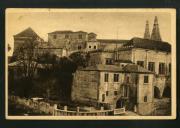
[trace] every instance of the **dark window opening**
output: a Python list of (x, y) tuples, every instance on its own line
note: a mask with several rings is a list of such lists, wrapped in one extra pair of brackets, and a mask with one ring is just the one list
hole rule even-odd
[(114, 59), (107, 58), (106, 61), (106, 65), (112, 65), (114, 61), (112, 60)]
[(117, 91), (114, 91), (114, 94), (115, 96), (119, 94), (118, 93)]
[(91, 48), (91, 46), (88, 47)]
[(106, 90), (106, 96), (110, 95), (109, 94), (108, 90), (107, 92)]
[(171, 75), (171, 63), (169, 63), (169, 72)]
[(67, 40), (69, 37), (69, 35), (66, 34), (65, 37)]
[(82, 39), (82, 35), (80, 33), (79, 38), (80, 39)]
[(159, 63), (159, 74), (165, 74), (165, 63)]
[(126, 82), (129, 83), (130, 81), (129, 80), (129, 76), (126, 77)]
[(57, 37), (57, 35), (53, 35), (53, 39), (56, 39)]
[(147, 96), (144, 97), (144, 102), (147, 102)]
[(144, 83), (149, 83), (149, 77), (148, 76), (144, 76)]
[(128, 87), (126, 86), (124, 86), (124, 97), (128, 97)]
[(102, 94), (102, 102), (106, 101), (105, 100), (105, 94)]
[(78, 46), (79, 51), (81, 48), (81, 46)]
[(96, 49), (96, 46), (94, 46), (94, 49)]
[(104, 77), (104, 82), (108, 82), (109, 76), (110, 75), (106, 73)]
[(118, 82), (119, 80), (119, 74), (114, 74), (114, 82)]
[(149, 62), (148, 65), (148, 70), (153, 71), (155, 71), (155, 63), (153, 62)]
[(138, 78), (138, 74), (135, 78), (135, 84), (138, 84), (139, 76)]
[(140, 67), (144, 67), (144, 61), (137, 61), (137, 65), (142, 66)]

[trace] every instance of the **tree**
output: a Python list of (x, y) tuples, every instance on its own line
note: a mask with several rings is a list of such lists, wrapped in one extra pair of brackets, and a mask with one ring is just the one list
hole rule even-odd
[(39, 42), (34, 38), (30, 38), (32, 39), (27, 39), (21, 47), (17, 48), (14, 54), (14, 55), (16, 62), (18, 62), (22, 72), (22, 77), (29, 79), (33, 79), (34, 75), (38, 65), (37, 61), (39, 57), (39, 54), (37, 50), (38, 44)]
[(79, 52), (74, 52), (76, 53), (72, 53), (69, 57), (76, 65), (78, 67), (84, 67), (88, 66), (89, 58), (90, 58), (89, 53)]
[[(13, 88), (11, 89), (9, 89), (16, 93), (16, 95), (18, 95), (24, 97), (29, 97), (32, 92), (31, 92), (34, 85), (34, 77), (37, 70), (38, 65), (37, 61), (39, 56), (39, 54), (37, 51), (38, 44), (39, 42), (35, 39), (37, 38), (28, 38), (30, 39), (26, 39), (24, 43), (15, 50), (13, 56), (13, 60), (17, 65), (13, 68), (14, 72), (15, 70), (18, 71), (18, 79), (16, 78), (13, 83), (11, 82), (14, 85), (10, 85), (8, 86)], [(15, 73), (14, 75), (16, 75)]]

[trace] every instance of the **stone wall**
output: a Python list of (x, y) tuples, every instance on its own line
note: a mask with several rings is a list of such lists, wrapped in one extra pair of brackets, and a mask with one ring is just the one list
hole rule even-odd
[(149, 103), (138, 103), (137, 106), (137, 113), (140, 115), (146, 116), (147, 115), (151, 115), (153, 113), (154, 109), (154, 104), (151, 102), (147, 102)]
[(98, 98), (98, 94), (99, 80), (99, 72), (97, 71), (76, 71), (75, 75), (74, 73), (74, 78), (73, 82), (72, 89), (71, 97), (73, 101), (88, 103), (93, 102), (97, 102)]
[[(48, 42), (50, 42), (54, 47), (59, 48), (66, 48), (68, 50), (73, 50), (71, 51), (76, 50), (85, 49), (86, 47), (86, 43), (85, 43), (87, 40), (87, 34), (85, 33), (76, 33), (68, 34), (69, 35), (69, 38), (65, 38), (65, 35), (68, 35), (66, 34), (62, 34), (64, 33), (60, 34), (48, 34)], [(79, 34), (83, 35), (82, 36), (82, 39), (79, 39)], [(56, 35), (56, 38), (54, 38), (54, 35)]]
[(132, 61), (137, 64), (137, 61), (144, 61), (144, 67), (148, 69), (148, 62), (155, 62), (155, 70), (156, 74), (159, 74), (159, 63), (165, 63), (166, 67), (165, 65), (166, 69), (165, 68), (166, 74), (169, 74), (169, 65), (171, 62), (171, 54), (166, 52), (157, 51), (153, 50), (140, 49), (136, 48), (137, 49), (133, 49), (132, 54)]
[(117, 56), (118, 60), (132, 60), (132, 51), (130, 50), (120, 50), (122, 51), (118, 51), (118, 58)]
[[(153, 89), (154, 75), (152, 74), (139, 74), (139, 80), (137, 86), (137, 106), (138, 104), (137, 109), (138, 113), (142, 114), (140, 115), (145, 115), (149, 113), (151, 111), (153, 111), (153, 107), (150, 105), (153, 103), (154, 93), (154, 89), (153, 91), (154, 87)], [(149, 81), (148, 83), (144, 83), (144, 76), (148, 76)], [(143, 107), (144, 105), (144, 109)], [(146, 97), (148, 98), (145, 98)]]
[[(102, 102), (114, 105), (114, 107), (116, 107), (115, 104), (118, 99), (117, 98), (121, 96), (122, 96), (121, 84), (124, 82), (124, 77), (125, 77), (123, 73), (112, 72), (101, 72), (100, 75), (100, 80), (99, 95), (99, 102)], [(114, 82), (114, 74), (119, 74), (119, 80), (118, 82)], [(105, 79), (104, 77), (106, 73), (108, 73), (109, 77), (109, 78), (108, 82), (105, 82), (104, 79)], [(102, 99), (103, 93), (105, 95), (105, 99), (103, 102)], [(115, 91), (117, 91), (117, 95), (114, 94)], [(108, 90), (108, 95), (106, 94), (107, 92)]]
[(98, 51), (93, 51), (95, 52), (90, 52), (89, 54), (90, 56), (89, 65), (104, 64), (106, 64), (106, 59), (110, 59), (114, 60), (114, 53), (112, 52), (104, 51), (102, 52)]

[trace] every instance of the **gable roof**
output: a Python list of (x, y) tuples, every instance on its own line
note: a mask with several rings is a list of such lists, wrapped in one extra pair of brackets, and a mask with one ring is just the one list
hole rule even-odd
[(36, 34), (38, 33), (34, 33), (36, 32), (30, 27), (21, 32), (13, 36), (16, 37), (40, 37)]
[(144, 39), (135, 37), (136, 38), (133, 38), (128, 42), (124, 44), (123, 43), (123, 48), (119, 48), (121, 49), (126, 48), (141, 48), (153, 50), (165, 51), (166, 52), (171, 52), (171, 46), (168, 42), (158, 41), (148, 39)]

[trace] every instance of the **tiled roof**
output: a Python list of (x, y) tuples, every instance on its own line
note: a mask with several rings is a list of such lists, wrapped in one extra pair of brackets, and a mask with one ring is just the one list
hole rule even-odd
[(89, 35), (93, 34), (91, 35), (98, 35), (92, 32), (87, 34)]
[(30, 27), (21, 32), (13, 36), (16, 37), (40, 37), (36, 34), (38, 33), (35, 33), (33, 29)]
[(121, 72), (124, 70), (120, 67), (115, 65), (108, 65), (98, 64), (94, 66), (89, 66), (85, 68), (80, 69), (78, 70), (91, 71), (106, 71), (117, 72)]
[[(167, 42), (160, 41), (156, 41), (148, 39), (136, 38), (132, 38), (131, 40), (123, 45), (123, 48), (141, 48), (153, 50), (157, 50), (162, 51), (171, 52), (171, 45)], [(120, 49), (122, 49), (121, 47)]]
[(127, 64), (127, 65), (123, 67), (123, 69), (125, 72), (138, 73), (152, 73), (152, 74), (154, 73), (138, 65), (134, 64)]
[(83, 31), (78, 31), (74, 32), (70, 30), (65, 30), (61, 31), (55, 31), (47, 34), (62, 34), (75, 33), (88, 33)]
[(97, 41), (99, 41), (101, 43), (125, 43), (129, 41), (130, 40), (123, 40), (109, 39), (97, 39)]
[(119, 66), (115, 65), (110, 65), (98, 64), (94, 66), (89, 66), (85, 68), (78, 69), (78, 70), (87, 71), (100, 71), (115, 72), (123, 72), (127, 73), (125, 72), (132, 73), (148, 73), (152, 74), (154, 73), (138, 65), (134, 64), (128, 64), (124, 67), (123, 68)]

